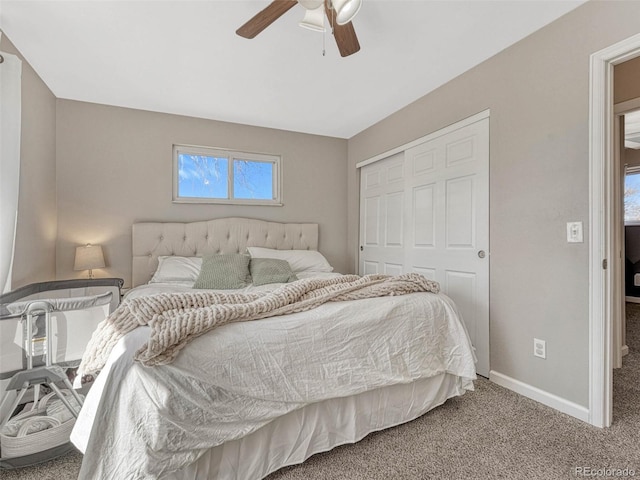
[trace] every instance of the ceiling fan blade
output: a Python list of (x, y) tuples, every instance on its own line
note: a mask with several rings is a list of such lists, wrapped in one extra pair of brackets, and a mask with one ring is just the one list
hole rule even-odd
[(281, 16), (298, 3), (297, 0), (275, 0), (238, 29), (235, 32), (240, 36), (248, 39), (252, 39), (274, 22)]
[(325, 11), (329, 21), (329, 29), (333, 24), (333, 31), (337, 46), (342, 57), (345, 57), (354, 54), (360, 50), (360, 45), (353, 26), (352, 22), (342, 25), (338, 25), (336, 21), (336, 12), (329, 5), (330, 2), (325, 2)]

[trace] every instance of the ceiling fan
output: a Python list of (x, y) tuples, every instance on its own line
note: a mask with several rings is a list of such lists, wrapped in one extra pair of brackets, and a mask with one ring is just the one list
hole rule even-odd
[(325, 31), (324, 24), (324, 15), (328, 18), (331, 27), (341, 56), (345, 57), (360, 51), (360, 46), (353, 25), (351, 21), (359, 11), (362, 0), (274, 0), (268, 6), (253, 17), (235, 32), (240, 36), (251, 40), (299, 2), (306, 10), (305, 16), (299, 25), (306, 28), (319, 31)]

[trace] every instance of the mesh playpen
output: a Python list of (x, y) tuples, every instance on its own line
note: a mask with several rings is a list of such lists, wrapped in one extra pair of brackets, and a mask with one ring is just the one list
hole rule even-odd
[(28, 285), (0, 296), (0, 469), (18, 468), (39, 463), (64, 454), (75, 448), (69, 443), (68, 437), (82, 402), (82, 396), (71, 387), (71, 380), (74, 370), (79, 364), (85, 348), (98, 323), (119, 305), (122, 278), (102, 278), (45, 282)]

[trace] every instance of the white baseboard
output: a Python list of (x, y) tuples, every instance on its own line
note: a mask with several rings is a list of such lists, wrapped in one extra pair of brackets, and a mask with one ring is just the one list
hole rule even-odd
[(589, 412), (588, 408), (570, 401), (517, 380), (495, 371), (490, 371), (489, 377), (490, 381), (531, 399), (583, 421), (589, 423)]
[(635, 303), (640, 303), (640, 297), (625, 296), (625, 300), (626, 302)]

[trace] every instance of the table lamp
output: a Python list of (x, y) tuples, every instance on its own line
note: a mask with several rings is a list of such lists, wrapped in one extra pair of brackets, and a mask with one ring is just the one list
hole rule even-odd
[(94, 245), (88, 244), (85, 246), (80, 246), (76, 247), (74, 270), (76, 271), (89, 270), (88, 277), (93, 278), (92, 269), (105, 267), (105, 262), (102, 247), (99, 245)]

